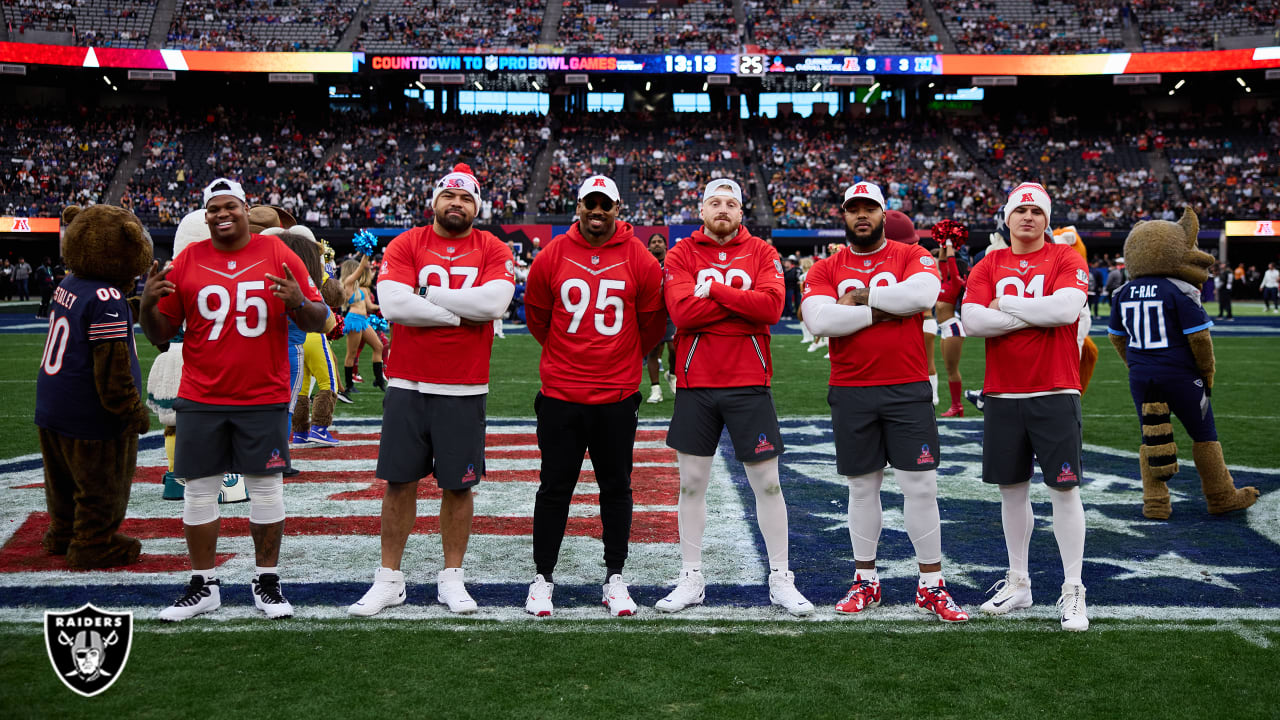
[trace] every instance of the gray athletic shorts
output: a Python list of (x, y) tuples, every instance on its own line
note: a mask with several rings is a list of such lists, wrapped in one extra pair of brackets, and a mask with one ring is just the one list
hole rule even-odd
[(281, 473), (289, 464), (289, 423), (287, 403), (246, 406), (212, 405), (179, 398), (174, 401), (176, 424), (174, 471), (178, 478), (190, 479), (219, 475), (228, 472), (257, 475)]
[(1055, 394), (1028, 398), (1004, 398), (987, 395), (984, 409), (983, 482), (1001, 485), (1015, 484), (1028, 481), (1033, 473), (1033, 458), (1038, 460), (1046, 486), (1065, 489), (1080, 485), (1082, 444), (1081, 398), (1075, 394)]
[(745, 462), (761, 461), (781, 455), (784, 449), (770, 388), (763, 386), (725, 388), (680, 388), (675, 397), (675, 404), (666, 444), (681, 453), (704, 457), (715, 455), (722, 430), (727, 427), (738, 460)]
[(484, 460), (487, 394), (460, 396), (434, 395), (393, 387), (387, 389), (383, 402), (384, 414), (375, 476), (390, 483), (413, 482), (434, 474), (438, 486), (443, 489), (460, 490), (475, 486), (485, 474)]
[(883, 469), (887, 464), (896, 469), (911, 471), (924, 471), (936, 469), (940, 458), (940, 444), (934, 413), (931, 388), (928, 382), (861, 387), (829, 386), (828, 402), (831, 407), (838, 473), (847, 476), (859, 476)]

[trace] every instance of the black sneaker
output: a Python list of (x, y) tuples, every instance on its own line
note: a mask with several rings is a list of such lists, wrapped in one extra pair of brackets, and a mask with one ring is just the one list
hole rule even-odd
[(220, 582), (216, 579), (206, 582), (202, 576), (193, 575), (182, 596), (171, 606), (159, 612), (159, 619), (163, 621), (178, 622), (215, 610), (220, 607)]
[(291, 617), (293, 613), (293, 609), (290, 603), (283, 597), (280, 586), (279, 575), (272, 573), (264, 573), (254, 578), (251, 584), (251, 588), (256, 607), (264, 612), (271, 619)]
[(353, 404), (353, 401), (345, 390), (335, 393), (337, 399), (344, 403), (349, 404)]

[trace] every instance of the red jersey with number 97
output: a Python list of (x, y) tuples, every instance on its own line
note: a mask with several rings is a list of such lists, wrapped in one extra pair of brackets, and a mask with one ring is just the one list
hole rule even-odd
[[(395, 237), (384, 251), (379, 280), (399, 282), (417, 290), (429, 286), (463, 289), (478, 287), (496, 279), (514, 283), (513, 256), (508, 246), (491, 233), (475, 229), (462, 238), (445, 238), (436, 234), (431, 225), (411, 229)], [(479, 385), (489, 383), (490, 356), (494, 338), (492, 322), (475, 325), (417, 327), (393, 323), (394, 348), (385, 361), (387, 377), (426, 383)]]
[[(1080, 350), (1077, 341), (1077, 322), (1062, 326), (1025, 328), (997, 337), (986, 338), (986, 368), (984, 376), (984, 393), (1023, 393), (1042, 392), (1058, 389), (1081, 389), (1079, 370)], [(1088, 270), (1084, 260), (1072, 246), (1048, 243), (1034, 253), (1016, 255), (1008, 248), (991, 251), (971, 270), (963, 303), (988, 306), (997, 296), (1046, 297), (1063, 288), (1074, 288), (1087, 292)]]
[(637, 391), (641, 377), (642, 358), (649, 348), (642, 347), (638, 315), (663, 309), (661, 266), (634, 233), (631, 225), (618, 220), (613, 236), (600, 247), (592, 247), (581, 234), (576, 222), (565, 235), (557, 236), (539, 252), (530, 269), (524, 300), (528, 307), (550, 309), (550, 322), (541, 354), (540, 369), (543, 395), (566, 401), (587, 404), (618, 402)]
[(272, 294), (267, 274), (284, 277), (282, 266), (287, 263), (305, 298), (314, 302), (324, 302), (301, 261), (278, 237), (253, 234), (245, 247), (229, 253), (215, 248), (210, 239), (189, 245), (173, 261), (173, 266), (166, 278), (174, 283), (177, 291), (159, 300), (157, 308), (175, 327), (186, 321), (182, 346), (183, 370), (178, 397), (206, 404), (242, 406), (289, 403), (291, 390), (288, 351), (288, 320), (284, 303)]
[[(906, 318), (874, 323), (853, 335), (830, 338), (831, 369), (830, 384), (834, 386), (872, 386), (928, 381), (923, 334), (923, 313)], [(886, 240), (885, 245), (873, 253), (859, 254), (846, 246), (835, 254), (815, 264), (806, 275), (802, 300), (814, 296), (825, 296), (837, 299), (853, 289), (892, 286), (918, 273), (938, 274), (936, 263), (930, 253), (918, 245)]]

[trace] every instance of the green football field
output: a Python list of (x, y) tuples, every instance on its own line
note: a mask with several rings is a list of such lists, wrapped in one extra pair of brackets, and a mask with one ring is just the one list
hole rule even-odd
[[(1040, 619), (978, 618), (963, 626), (856, 618), (838, 622), (659, 619), (652, 611), (637, 618), (513, 623), (486, 619), (225, 621), (169, 626), (138, 616), (130, 659), (119, 683), (93, 700), (72, 695), (52, 673), (39, 623), (0, 623), (0, 717), (330, 717), (569, 718), (625, 716), (698, 718), (1071, 717), (1276, 717), (1280, 701), (1280, 621), (1265, 619), (1095, 619), (1088, 633), (1066, 633)], [(1219, 371), (1213, 402), (1226, 457), (1233, 466), (1280, 468), (1280, 447), (1272, 430), (1280, 419), (1280, 341), (1274, 336), (1233, 336), (1216, 337)], [(0, 384), (6, 401), (0, 415), (4, 458), (39, 453), (32, 418), (42, 334), (11, 334), (0, 337)], [(1093, 384), (1084, 399), (1085, 444), (1136, 452), (1138, 433), (1124, 368), (1103, 336), (1094, 336), (1102, 351)], [(774, 337), (775, 399), (781, 417), (825, 416), (827, 360), (807, 351), (796, 334)], [(537, 346), (529, 335), (513, 334), (495, 342), (489, 412), (493, 418), (530, 417), (537, 380)], [(340, 416), (377, 417), (381, 395), (365, 383), (354, 406), (338, 406)], [(979, 387), (983, 360), (981, 341), (969, 340), (961, 366), (967, 388)], [(641, 406), (641, 418), (666, 418), (673, 407), (669, 391), (663, 404)], [(1191, 469), (1190, 442), (1175, 423), (1184, 466)], [(143, 346), (144, 373), (155, 351)]]

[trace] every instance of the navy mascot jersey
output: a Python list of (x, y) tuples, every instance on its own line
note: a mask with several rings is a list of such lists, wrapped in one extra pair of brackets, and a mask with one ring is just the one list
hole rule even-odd
[(1198, 292), (1188, 284), (1163, 277), (1146, 277), (1130, 281), (1114, 294), (1111, 301), (1111, 314), (1108, 332), (1128, 338), (1126, 356), (1130, 371), (1148, 377), (1198, 377), (1199, 373), (1187, 339), (1189, 335), (1213, 326), (1212, 322), (1200, 303)]
[(126, 342), (131, 358), (131, 369), (135, 387), (142, 388), (141, 375), (128, 304), (119, 290), (102, 281), (82, 279), (69, 273), (52, 297), (49, 329), (37, 381), (36, 425), (70, 437), (85, 439), (107, 439), (119, 436), (124, 431), (124, 424), (118, 417), (107, 412), (99, 400), (93, 372), (93, 350), (96, 345), (113, 342)]

